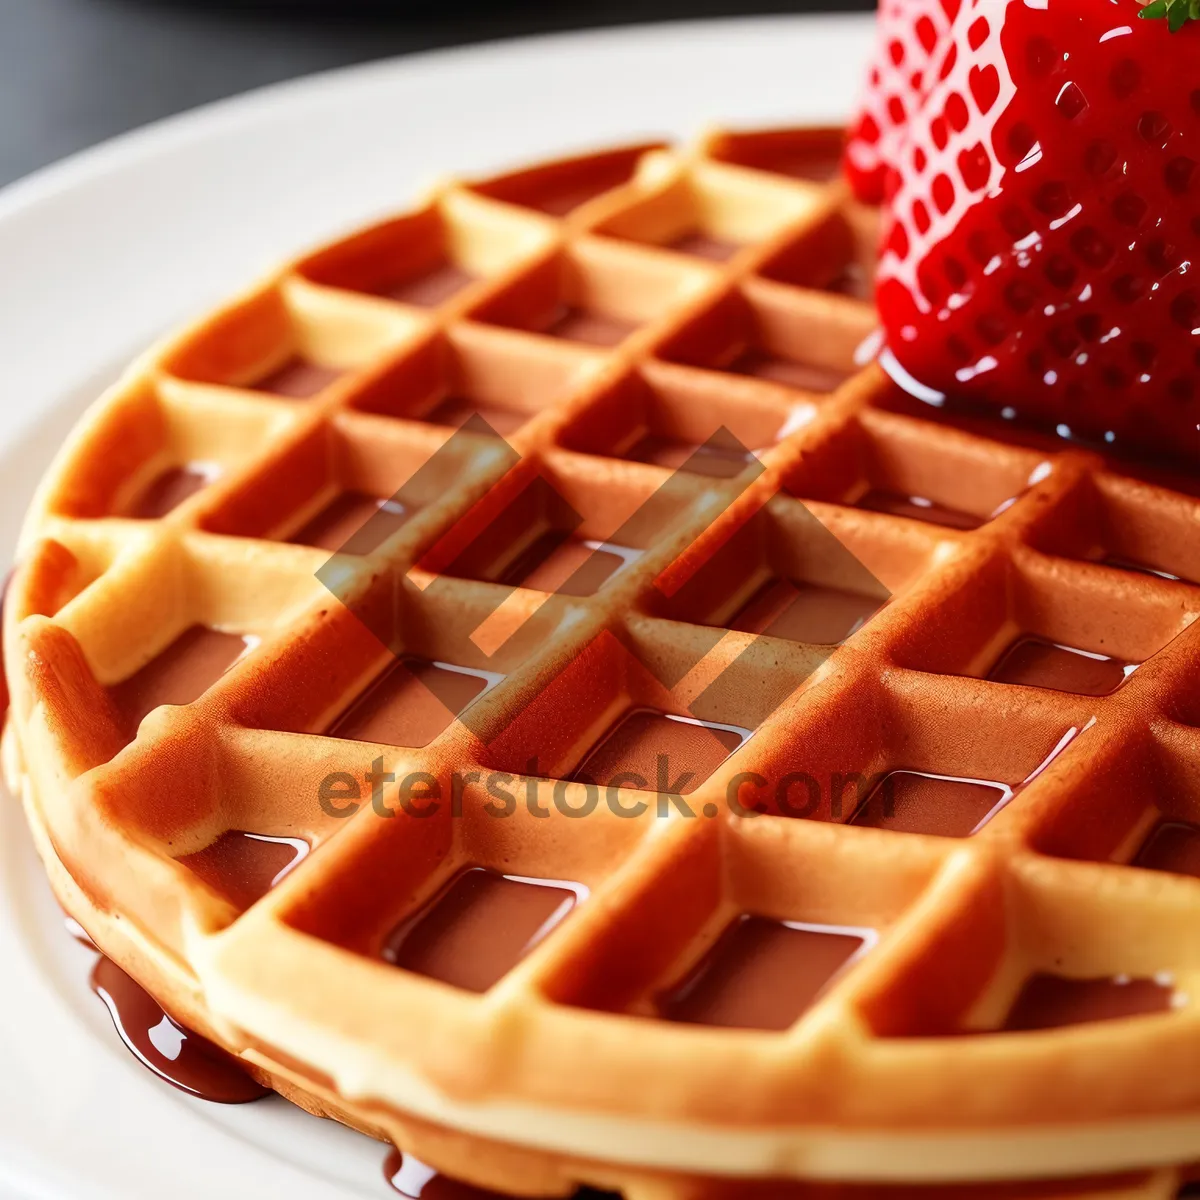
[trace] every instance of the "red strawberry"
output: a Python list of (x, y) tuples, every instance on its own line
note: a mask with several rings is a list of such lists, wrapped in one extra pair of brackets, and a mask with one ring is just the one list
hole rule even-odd
[(880, 0), (878, 19), (878, 41), (859, 115), (850, 131), (845, 158), (845, 171), (860, 201), (878, 205), (884, 198), (888, 169), (896, 165), (896, 154), (909, 119), (917, 113), (923, 97), (935, 79), (934, 60), (962, 0)]
[(930, 90), (908, 129), (886, 218), (878, 300), (889, 344), (884, 363), (928, 400), (949, 396), (1058, 427), (1063, 433), (1177, 456), (1200, 465), (1200, 288), (1193, 265), (1200, 262), (1200, 25), (1184, 23), (1200, 6), (1199, 0), (1160, 0), (1139, 14), (1141, 0), (965, 0), (949, 34), (956, 62)]

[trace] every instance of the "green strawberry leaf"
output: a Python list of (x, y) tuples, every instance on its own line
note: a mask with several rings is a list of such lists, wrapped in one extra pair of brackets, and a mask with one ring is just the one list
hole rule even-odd
[(1190, 20), (1200, 20), (1200, 0), (1153, 0), (1138, 13), (1140, 19), (1167, 19), (1169, 30), (1173, 33), (1178, 32)]

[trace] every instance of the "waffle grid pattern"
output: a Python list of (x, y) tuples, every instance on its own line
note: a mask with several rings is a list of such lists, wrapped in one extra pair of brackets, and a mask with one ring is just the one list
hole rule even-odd
[[(499, 1093), (535, 1109), (671, 1121), (712, 1131), (712, 1161), (765, 1130), (830, 1127), (896, 1138), (869, 1176), (986, 1178), (1079, 1170), (1078, 1154), (1043, 1145), (1020, 1163), (922, 1159), (932, 1135), (1044, 1124), (1170, 1124), (1200, 1104), (1198, 1008), (1044, 1035), (953, 1036), (997, 1029), (1030, 974), (1171, 976), (1181, 997), (1200, 996), (1200, 881), (1125, 866), (1158, 821), (1200, 816), (1200, 707), (1193, 682), (1200, 641), (1200, 501), (1077, 449), (925, 420), (854, 354), (874, 326), (871, 305), (855, 296), (873, 222), (826, 173), (832, 133), (715, 134), (691, 151), (643, 147), (441, 189), (415, 212), (309, 256), (137, 364), (83, 425), (32, 511), (6, 629), (20, 757), (63, 863), (123, 862), (88, 895), (143, 931), (135, 962), (159, 955), (190, 1017), (260, 1064), (319, 1092), (329, 1075), (357, 1121), (438, 1155), (437, 1138), (339, 1046), (372, 1047), (439, 1091), (469, 1103)], [(749, 1034), (631, 1021), (741, 913), (879, 930), (882, 938), (785, 1034)], [(615, 717), (633, 704), (755, 731), (688, 802), (709, 820), (651, 810), (641, 818), (488, 818), (476, 773), (567, 780)], [(586, 884), (591, 898), (482, 999), (396, 972), (372, 958), (381, 937), (466, 863)], [(969, 840), (850, 828), (831, 818), (832, 788), (805, 821), (781, 816), (776, 782), (796, 772), (823, 780), (899, 769), (1007, 783), (1017, 796)], [(584, 518), (579, 535), (640, 552), (593, 598), (501, 588), (471, 569), (474, 541), (541, 476)], [(391, 649), (501, 676), (461, 721), (418, 750), (317, 737), (392, 660)], [(831, 533), (891, 597), (869, 626), (835, 651), (725, 629), (705, 614), (731, 611), (792, 552), (821, 583), (848, 584)], [(259, 639), (194, 705), (152, 711), (130, 742), (109, 719), (107, 693), (197, 622)], [(318, 850), (244, 914), (176, 861), (233, 829), (306, 838)], [(1142, 664), (1113, 695), (1091, 698), (981, 679), (1021, 632)], [(601, 1158), (592, 1142), (525, 1130), (531, 1156), (485, 1165), (483, 1182), (551, 1191), (574, 1177), (648, 1196), (692, 1193)], [(420, 510), (370, 556), (337, 558), (287, 540), (345, 488), (388, 497), (404, 486)], [(378, 757), (396, 777), (427, 776), (459, 801), (461, 820), (327, 816), (315, 799), (336, 771), (361, 779)], [(717, 480), (620, 457), (644, 431), (702, 444), (722, 427), (758, 456), (737, 479)], [(214, 479), (158, 520), (115, 517), (163, 468), (210, 463)], [(970, 512), (982, 524), (964, 532), (855, 506), (877, 488)], [(506, 442), (436, 423), (444, 399), (461, 398), (506, 427)], [(305, 400), (255, 390), (299, 357), (328, 374)], [(762, 778), (765, 815), (730, 814), (726, 786), (736, 772)], [(1095, 1195), (1168, 1196), (1178, 1184), (1172, 1171), (1094, 1187)], [(823, 1175), (836, 1167), (789, 1157), (737, 1164), (742, 1174)], [(380, 262), (436, 287), (381, 297)], [(614, 1068), (590, 1082), (563, 1068), (582, 1048)], [(1178, 579), (1118, 569), (1104, 558), (1141, 563)], [(570, 807), (587, 802), (583, 784), (558, 784)], [(468, 1130), (504, 1143), (501, 1125)]]

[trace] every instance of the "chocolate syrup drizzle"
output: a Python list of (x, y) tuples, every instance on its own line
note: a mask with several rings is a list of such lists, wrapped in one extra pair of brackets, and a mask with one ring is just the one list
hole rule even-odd
[[(384, 1176), (391, 1187), (406, 1200), (512, 1200), (499, 1193), (450, 1179), (419, 1160), (393, 1149), (385, 1159)], [(573, 1200), (620, 1200), (619, 1195), (584, 1187), (574, 1194)]]
[[(189, 1095), (215, 1103), (236, 1104), (256, 1101), (272, 1093), (250, 1077), (236, 1059), (207, 1039), (176, 1022), (139, 984), (103, 954), (82, 926), (68, 914), (64, 922), (69, 935), (98, 955), (90, 976), (91, 988), (106, 1006), (123, 1043), (140, 1062), (161, 1079)], [(397, 1193), (412, 1200), (506, 1200), (498, 1193), (455, 1181), (416, 1159), (392, 1149), (384, 1166), (384, 1176)], [(617, 1200), (616, 1196), (582, 1188), (574, 1200)]]
[(106, 1006), (121, 1040), (134, 1056), (154, 1074), (185, 1093), (214, 1103), (235, 1104), (253, 1102), (270, 1094), (270, 1090), (259, 1085), (233, 1057), (212, 1042), (179, 1024), (134, 980), (101, 952), (84, 929), (70, 916), (65, 921), (70, 934), (98, 955), (90, 976), (91, 988)]

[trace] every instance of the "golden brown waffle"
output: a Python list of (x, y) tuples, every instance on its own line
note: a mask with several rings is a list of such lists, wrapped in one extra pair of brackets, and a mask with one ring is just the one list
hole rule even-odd
[[(837, 130), (714, 134), (692, 151), (637, 146), (440, 189), (419, 209), (307, 256), (137, 362), (82, 421), (33, 503), (4, 617), (11, 711), (5, 754), (59, 897), (102, 947), (182, 1020), (219, 1041), (296, 1102), (383, 1137), (452, 1174), (520, 1194), (562, 1194), (581, 1181), (639, 1197), (930, 1195), (744, 1180), (981, 1181), (1151, 1171), (1092, 1183), (984, 1187), (970, 1196), (1168, 1197), (1200, 1145), (1200, 709), (1194, 685), (1200, 654), (1200, 506), (1181, 480), (1154, 479), (1093, 454), (1002, 428), (937, 421), (854, 356), (875, 325), (869, 296), (874, 220), (836, 182)], [(603, 802), (583, 820), (555, 808), (489, 815), (489, 775), (523, 799), (531, 767), (572, 810), (588, 806), (587, 775), (629, 766), (630, 723), (696, 768), (688, 815), (644, 789), (616, 793), (650, 809), (628, 820)], [(436, 905), (456, 938), (493, 910), (545, 921), (532, 947), (491, 938), (514, 961), (498, 973), (473, 954), (447, 968), (422, 922)], [(372, 685), (399, 657), (449, 705), (408, 709), (405, 738), (383, 733)], [(737, 981), (796, 958), (806, 976), (785, 1008), (748, 1014)], [(276, 873), (311, 846), (269, 893), (225, 854), (244, 833), (270, 838)], [(437, 814), (375, 815), (365, 774), (405, 780), (415, 809), (440, 788)], [(536, 534), (571, 527), (566, 560), (521, 559)], [(207, 673), (186, 697), (161, 682), (177, 659)], [(563, 884), (535, 897), (500, 876)]]

